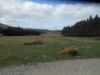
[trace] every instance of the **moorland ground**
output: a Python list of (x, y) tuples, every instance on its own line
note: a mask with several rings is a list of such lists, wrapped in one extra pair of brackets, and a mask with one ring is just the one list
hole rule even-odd
[[(80, 59), (91, 58), (100, 58), (100, 40), (95, 37), (64, 37), (60, 35), (42, 35), (40, 36), (0, 36), (0, 66), (9, 66), (14, 64), (14, 65), (18, 64), (16, 65), (23, 64), (27, 64), (31, 63), (30, 64), (46, 62), (56, 61), (60, 60), (73, 59), (78, 59), (82, 58)], [(62, 56), (64, 55), (59, 55), (58, 52), (63, 49), (66, 48), (71, 48), (69, 47), (74, 48), (79, 48), (80, 57), (66, 55)], [(39, 45), (24, 45), (24, 43), (29, 43), (35, 40), (39, 40), (43, 41), (43, 44)]]

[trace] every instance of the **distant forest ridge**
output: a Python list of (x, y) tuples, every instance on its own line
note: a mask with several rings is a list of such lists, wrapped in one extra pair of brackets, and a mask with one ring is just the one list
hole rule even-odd
[(0, 23), (0, 33), (1, 35), (12, 36), (17, 36), (30, 35), (42, 35), (40, 34), (46, 31), (45, 29), (44, 31), (37, 29), (27, 29), (19, 27), (14, 27)]
[(58, 34), (62, 31), (60, 30), (55, 30), (41, 29), (36, 29), (28, 28), (14, 27), (4, 24), (0, 23), (0, 35), (13, 36), (17, 36), (30, 35), (38, 35), (50, 33), (53, 33), (56, 34), (54, 33)]
[(91, 16), (85, 20), (82, 20), (78, 22), (72, 26), (66, 26), (62, 29), (61, 34), (64, 36), (70, 36), (83, 37), (100, 37), (100, 18), (97, 14), (94, 18)]

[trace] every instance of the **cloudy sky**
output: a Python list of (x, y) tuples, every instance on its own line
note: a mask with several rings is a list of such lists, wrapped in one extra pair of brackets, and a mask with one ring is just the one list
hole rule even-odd
[(0, 0), (0, 23), (8, 24), (9, 25), (18, 27), (19, 25), (19, 27), (30, 28), (45, 29), (49, 29), (53, 30), (62, 29), (64, 26), (76, 24), (74, 23), (81, 20), (81, 19), (83, 20), (87, 18), (91, 15), (95, 16), (97, 13), (100, 17), (100, 4), (85, 2), (86, 3), (78, 2), (74, 2), (69, 0), (65, 1), (67, 0), (50, 0), (52, 1), (48, 0)]

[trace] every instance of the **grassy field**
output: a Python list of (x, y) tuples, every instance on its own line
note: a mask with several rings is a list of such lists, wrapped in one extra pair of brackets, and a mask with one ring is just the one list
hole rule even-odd
[[(42, 36), (0, 36), (0, 66), (8, 66), (14, 64), (14, 65), (17, 64), (19, 65), (20, 64), (36, 63), (47, 62), (59, 60), (74, 59), (78, 59), (77, 57), (69, 56), (68, 55), (64, 56), (58, 54), (58, 52), (64, 48), (71, 47), (79, 48), (79, 53), (81, 54), (81, 58), (100, 58), (100, 40), (96, 40), (93, 38), (89, 38), (83, 37), (85, 38), (80, 37), (82, 38), (76, 37), (64, 37), (60, 35), (48, 35), (44, 37)], [(45, 43), (42, 45), (23, 45), (24, 43), (31, 42), (34, 40), (38, 40), (36, 39), (41, 40)]]

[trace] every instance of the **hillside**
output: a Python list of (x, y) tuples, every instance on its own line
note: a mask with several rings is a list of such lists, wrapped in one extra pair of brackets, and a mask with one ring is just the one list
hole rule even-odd
[(0, 27), (1, 29), (5, 29), (11, 26), (1, 23), (0, 22)]
[[(9, 25), (6, 25), (2, 23), (0, 23), (0, 34), (1, 32), (1, 35), (3, 30), (5, 34), (5, 29), (7, 33), (7, 36), (9, 31), (8, 29), (10, 28), (10, 30), (14, 30), (12, 32), (16, 33), (15, 31), (18, 31), (18, 34), (20, 30), (21, 31), (25, 30), (26, 32), (26, 30), (32, 33), (33, 31), (40, 32), (42, 33), (40, 34), (60, 34), (61, 30), (54, 30), (42, 29), (36, 29), (32, 28), (34, 29), (30, 28), (25, 28), (17, 27), (13, 27)], [(23, 33), (25, 32), (21, 32), (21, 34)], [(11, 32), (10, 32), (10, 33), (11, 33)]]

